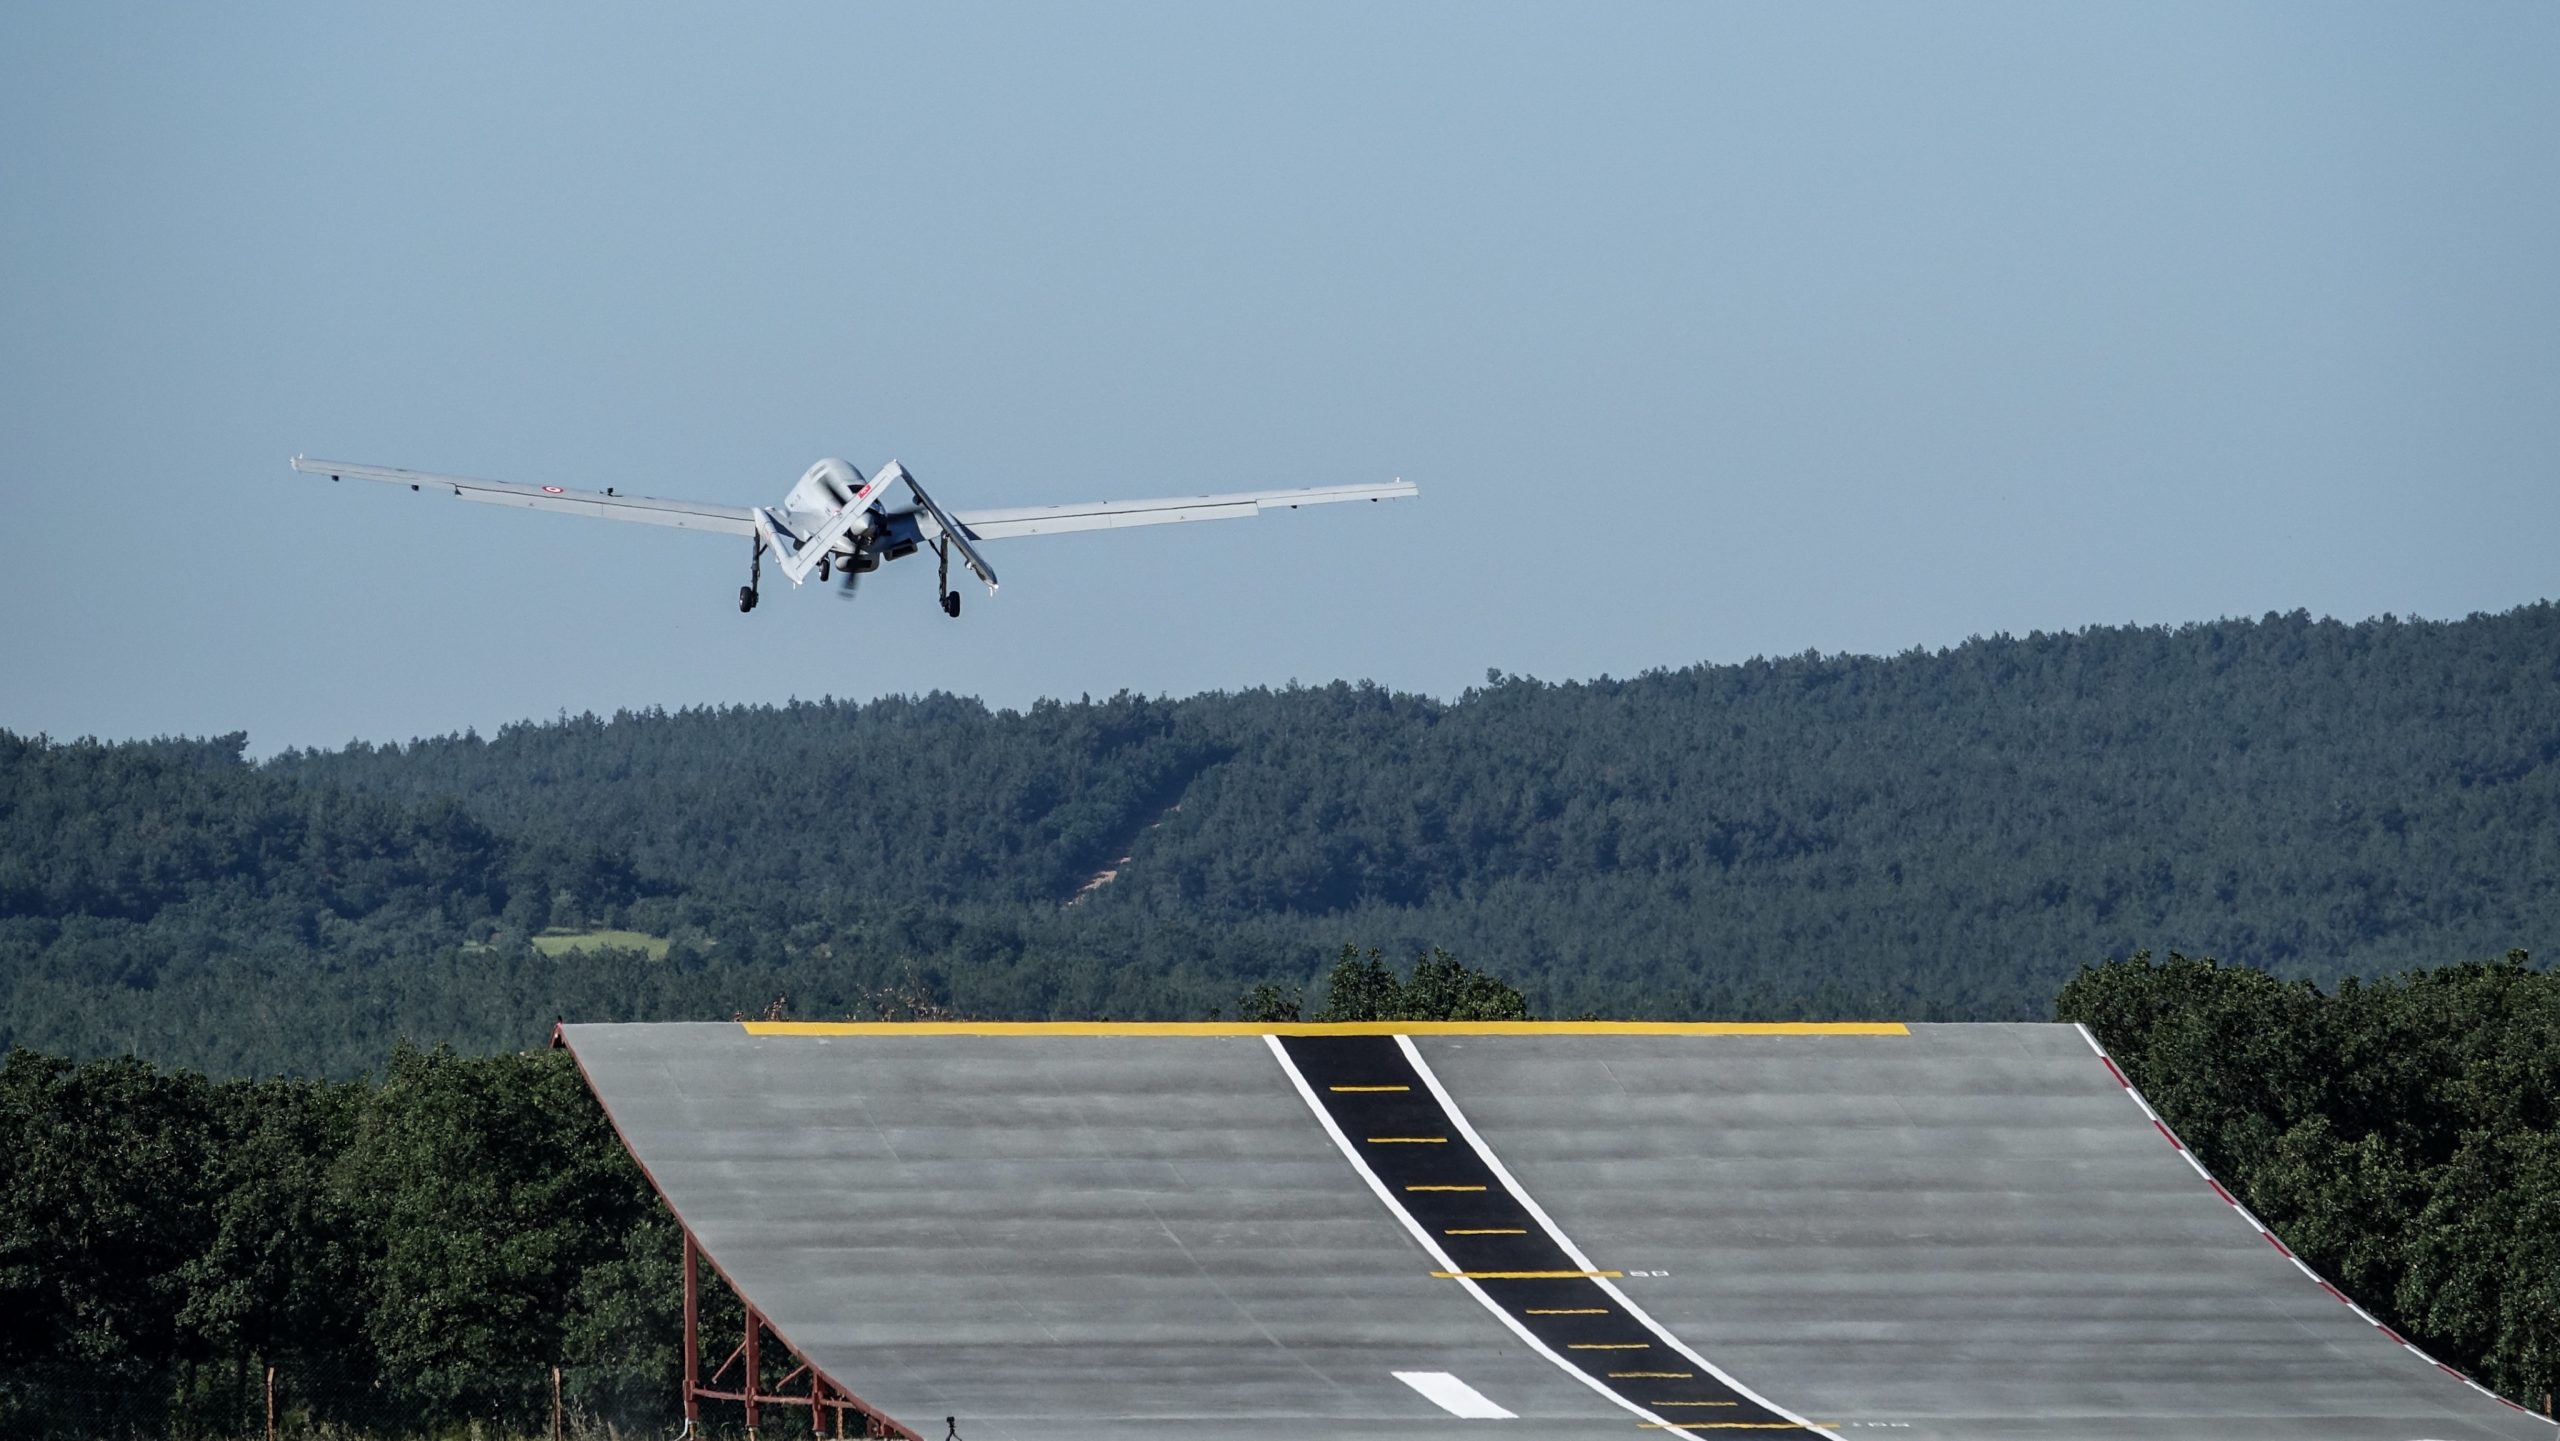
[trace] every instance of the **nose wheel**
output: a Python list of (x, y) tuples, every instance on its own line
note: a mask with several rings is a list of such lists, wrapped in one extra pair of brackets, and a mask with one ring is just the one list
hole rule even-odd
[(960, 615), (961, 597), (957, 591), (947, 591), (942, 596), (941, 605), (945, 615), (955, 619)]

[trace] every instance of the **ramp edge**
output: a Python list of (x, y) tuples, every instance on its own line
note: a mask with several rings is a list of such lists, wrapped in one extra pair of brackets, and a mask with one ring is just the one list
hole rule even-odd
[(2126, 1095), (2130, 1097), (2163, 1138), (2222, 1201), (2305, 1277), (2384, 1337), (2413, 1356), (2503, 1406), (2538, 1420), (2548, 1419), (2524, 1405), (2496, 1393), (2462, 1371), (2431, 1356), (2349, 1297), (2342, 1289), (2316, 1272), (2215, 1178), (2126, 1075), (2084, 1022), (2071, 1023)]
[[(892, 1441), (923, 1441), (919, 1432), (875, 1406), (824, 1368), (776, 1322), (747, 1298), (745, 1291), (716, 1259), (641, 1157), (567, 1034), (566, 1024), (555, 1022), (549, 1048), (567, 1051), (623, 1149), (675, 1222), (695, 1257), (704, 1262), (759, 1323), (804, 1363), (808, 1372), (851, 1401), (865, 1415), (896, 1434)], [(694, 1434), (689, 1419), (686, 1434)]]

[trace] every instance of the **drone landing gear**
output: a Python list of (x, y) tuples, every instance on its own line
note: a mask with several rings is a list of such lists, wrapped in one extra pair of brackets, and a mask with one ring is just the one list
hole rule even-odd
[(764, 547), (762, 535), (754, 537), (754, 547), (751, 558), (750, 584), (740, 587), (738, 605), (741, 613), (750, 612), (756, 608), (760, 598), (760, 581), (761, 557)]
[(937, 585), (940, 595), (940, 605), (946, 616), (956, 619), (960, 613), (961, 596), (949, 587), (949, 542), (947, 537), (941, 537), (934, 542), (939, 564)]

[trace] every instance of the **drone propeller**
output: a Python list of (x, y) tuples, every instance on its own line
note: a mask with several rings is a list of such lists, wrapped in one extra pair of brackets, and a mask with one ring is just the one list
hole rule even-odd
[(856, 599), (861, 572), (848, 565), (839, 567), (837, 571), (838, 586), (835, 594), (841, 599), (849, 601)]

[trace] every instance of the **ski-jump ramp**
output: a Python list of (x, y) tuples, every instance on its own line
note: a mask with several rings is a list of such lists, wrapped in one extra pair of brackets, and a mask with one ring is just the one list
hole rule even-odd
[(746, 1024), (566, 1025), (561, 1034), (634, 1155), (712, 1265), (819, 1376), (929, 1441), (1079, 1441), (1639, 1438), (1648, 1432), (1888, 1434), (1927, 1441), (2401, 1441), (2555, 1437), (2554, 1427), (2425, 1358), (2324, 1284), (2203, 1174), (2080, 1028), (2058, 1025), (1389, 1024), (1385, 1026)]

